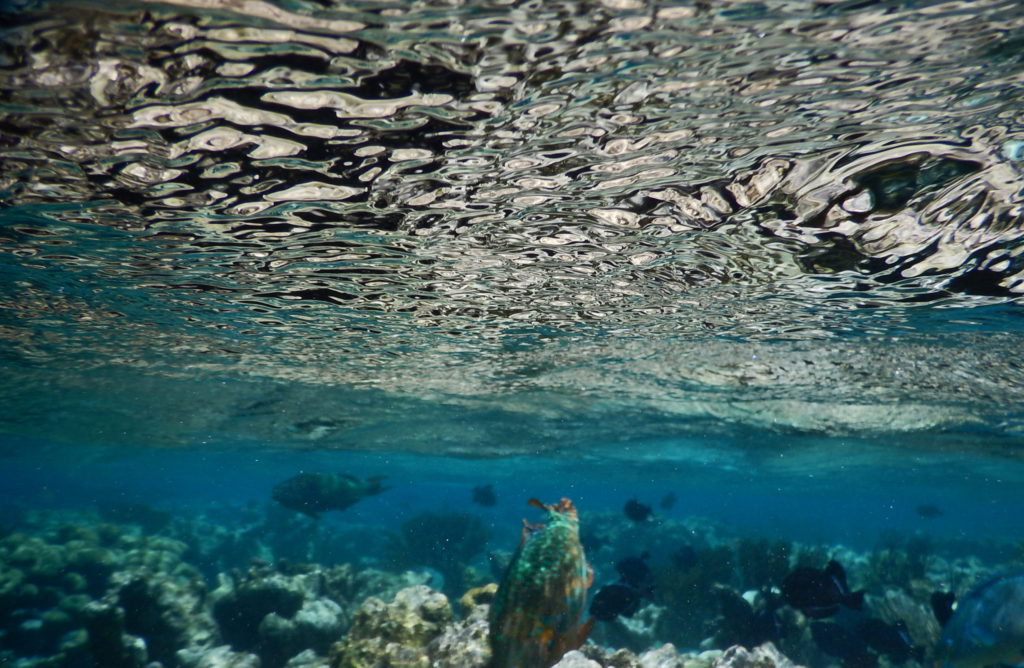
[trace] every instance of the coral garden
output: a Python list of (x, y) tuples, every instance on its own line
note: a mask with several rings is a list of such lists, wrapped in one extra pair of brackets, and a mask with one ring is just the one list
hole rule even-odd
[[(25, 513), (0, 532), (0, 665), (21, 668), (485, 668), (490, 658), (488, 611), (510, 546), (491, 544), (488, 529), (473, 515), (432, 512), (414, 517), (393, 533), (355, 525), (332, 533), (316, 522), (273, 507), (220, 508), (184, 517), (143, 508)], [(895, 665), (926, 665), (939, 632), (928, 598), (938, 588), (961, 594), (982, 576), (1021, 561), (1011, 546), (973, 546), (975, 556), (960, 556), (919, 536), (881, 538), (876, 549), (858, 552), (841, 546), (801, 545), (782, 540), (731, 535), (726, 528), (699, 518), (636, 523), (610, 511), (581, 514), (582, 539), (595, 573), (594, 591), (616, 579), (616, 564), (643, 549), (650, 557), (650, 585), (635, 613), (596, 623), (585, 646), (562, 657), (558, 668), (666, 668)], [(902, 620), (919, 651), (903, 657), (872, 650), (860, 663), (828, 654), (815, 639), (814, 622), (792, 608), (770, 609), (772, 628), (759, 630), (754, 621), (788, 571), (801, 565), (820, 567), (830, 558), (844, 564), (852, 588), (866, 590), (865, 612), (890, 625)]]

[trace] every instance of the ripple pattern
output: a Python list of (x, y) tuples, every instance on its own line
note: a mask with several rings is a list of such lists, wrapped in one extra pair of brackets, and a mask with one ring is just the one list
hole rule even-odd
[(549, 337), (737, 338), (748, 342), (912, 333), (915, 310), (1015, 304), (1024, 290), (1024, 10), (1016, 0), (677, 2), (658, 0), (529, 0), (277, 3), (266, 0), (176, 0), (123, 3), (56, 2), (11, 14), (0, 54), (0, 257), (15, 279), (0, 288), (5, 314), (0, 336), (19, 358), (145, 363), (187, 352), (197, 363), (316, 378), (387, 366), (389, 357), (445, 351), (447, 360), (490, 355)]

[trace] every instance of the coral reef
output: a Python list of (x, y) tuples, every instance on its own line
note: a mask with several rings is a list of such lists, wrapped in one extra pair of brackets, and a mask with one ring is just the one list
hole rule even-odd
[(330, 664), (332, 668), (374, 668), (378, 666), (388, 666), (392, 668), (429, 668), (431, 664), (426, 648), (443, 633), (445, 625), (452, 621), (453, 614), (446, 596), (422, 585), (401, 590), (396, 594), (393, 602), (389, 604), (376, 597), (369, 597), (356, 611), (352, 626), (346, 638), (333, 649)]
[(292, 658), (306, 650), (311, 650), (320, 656), (326, 656), (332, 643), (342, 637), (350, 624), (353, 610), (360, 600), (372, 594), (386, 595), (400, 586), (412, 584), (423, 579), (409, 572), (395, 578), (376, 570), (357, 572), (348, 564), (325, 569), (315, 565), (297, 565), (272, 568), (264, 563), (251, 567), (247, 573), (234, 572), (230, 575), (221, 575), (219, 585), (209, 596), (213, 616), (219, 625), (224, 638), (234, 650), (258, 654), (264, 668), (274, 668), (285, 665)]
[[(227, 516), (174, 517), (169, 523), (145, 509), (121, 508), (106, 516), (133, 519), (129, 525), (112, 524), (92, 511), (28, 512), (0, 535), (0, 664), (24, 668), (260, 668), (486, 668), (491, 657), (488, 617), (496, 584), (470, 589), (454, 607), (445, 594), (425, 586), (431, 576), (424, 572), (393, 573), (364, 566), (383, 542), (379, 531), (367, 550), (349, 549), (349, 557), (363, 561), (327, 566), (282, 557), (342, 549), (362, 528), (338, 543), (304, 517), (282, 519), (254, 508), (239, 510), (244, 528), (233, 532)], [(962, 595), (975, 583), (1007, 565), (919, 540), (888, 539), (871, 551), (839, 546), (808, 546), (771, 539), (739, 538), (704, 520), (660, 520), (637, 524), (616, 513), (596, 513), (597, 531), (588, 528), (606, 582), (613, 577), (616, 560), (650, 550), (654, 585), (650, 600), (631, 618), (597, 623), (586, 645), (560, 658), (560, 668), (793, 668), (794, 664), (833, 666), (841, 663), (817, 646), (810, 619), (786, 605), (776, 611), (778, 640), (762, 644), (746, 614), (757, 614), (786, 569), (836, 559), (847, 568), (851, 587), (867, 589), (863, 615), (888, 625), (904, 622), (915, 647), (933, 648), (940, 630), (929, 605), (930, 593), (940, 588)], [(417, 552), (404, 563), (447, 570), (447, 582), (474, 582), (464, 575), (486, 538), (473, 521), (449, 517), (438, 521), (453, 528), (441, 531), (432, 519), (401, 540), (426, 532), (463, 541), (448, 554)], [(145, 535), (142, 528), (151, 522), (177, 537)], [(276, 534), (259, 538), (253, 527), (281, 523)], [(878, 652), (881, 666), (893, 664), (891, 658)], [(276, 542), (291, 538), (299, 543), (288, 548)], [(921, 661), (926, 665), (935, 658), (926, 651)], [(231, 566), (208, 575), (221, 562)], [(231, 544), (225, 536), (246, 537)], [(191, 559), (205, 559), (201, 570)], [(986, 554), (1008, 554), (991, 548)]]

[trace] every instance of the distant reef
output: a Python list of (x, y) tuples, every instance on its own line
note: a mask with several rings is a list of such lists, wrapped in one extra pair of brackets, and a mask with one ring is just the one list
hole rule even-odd
[[(299, 515), (249, 507), (190, 514), (186, 519), (136, 511), (135, 521), (121, 508), (112, 522), (101, 511), (30, 512), (0, 532), (0, 665), (33, 668), (485, 668), (490, 658), (488, 611), (508, 553), (493, 549), (473, 516), (428, 514), (415, 533), (409, 524), (394, 534), (355, 525), (348, 536)], [(758, 615), (791, 568), (822, 567), (830, 558), (843, 563), (852, 588), (866, 591), (865, 613), (887, 625), (902, 622), (915, 647), (910, 659), (873, 650), (865, 659), (882, 667), (927, 665), (940, 631), (928, 601), (941, 582), (960, 595), (985, 576), (1011, 564), (940, 554), (924, 536), (882, 538), (874, 549), (860, 553), (841, 546), (806, 546), (778, 539), (732, 535), (725, 527), (699, 518), (636, 523), (617, 513), (583, 513), (583, 541), (596, 574), (595, 590), (617, 580), (615, 564), (644, 550), (650, 570), (642, 602), (629, 614), (597, 622), (586, 645), (563, 656), (557, 668), (689, 668), (827, 666), (841, 663), (821, 638), (839, 629), (787, 607), (772, 611), (772, 630), (751, 634), (751, 615)], [(440, 551), (405, 549), (426, 530), (458, 543), (448, 558)]]

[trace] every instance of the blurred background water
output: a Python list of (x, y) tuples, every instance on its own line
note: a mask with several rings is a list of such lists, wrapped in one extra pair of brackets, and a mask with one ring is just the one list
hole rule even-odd
[[(103, 615), (78, 611), (48, 636), (21, 628), (56, 605), (18, 587), (56, 587), (58, 600), (76, 593), (24, 565), (24, 545), (60, 546), (75, 572), (67, 527), (119, 526), (129, 535), (172, 537), (212, 589), (219, 573), (281, 559), (421, 574), (455, 600), (465, 588), (498, 580), (534, 498), (575, 501), (600, 586), (615, 580), (615, 561), (646, 549), (657, 578), (683, 546), (701, 551), (758, 540), (786, 541), (787, 568), (841, 556), (856, 586), (898, 592), (916, 605), (915, 642), (932, 650), (938, 633), (925, 590), (967, 586), (1022, 559), (1024, 400), (1021, 294), (1024, 290), (1024, 11), (1016, 0), (673, 2), (656, 0), (220, 1), (13, 1), (0, 7), (0, 480), (6, 588), (0, 586), (0, 663), (91, 666), (115, 660), (73, 633)], [(600, 622), (594, 639), (610, 647), (726, 648), (719, 610), (702, 599), (686, 621), (657, 616), (680, 602), (655, 591), (637, 628)], [(314, 521), (273, 502), (273, 487), (303, 471), (385, 477), (388, 489)], [(231, 657), (174, 652), (226, 643), (275, 667), (294, 657), (254, 650), (221, 620), (212, 636), (164, 639), (128, 628), (150, 654), (119, 650), (122, 665), (202, 665)], [(395, 539), (426, 512), (439, 528), (454, 517), (480, 540), (457, 564), (396, 556)], [(112, 611), (126, 606), (116, 574), (137, 544), (124, 537), (88, 594)], [(862, 661), (816, 649), (805, 624), (782, 648), (809, 665)], [(928, 569), (886, 577), (881, 553), (919, 554), (927, 542)], [(700, 586), (778, 587), (780, 578), (749, 579), (738, 564), (731, 575), (706, 572)], [(315, 650), (307, 665), (349, 665), (346, 652), (297, 639), (289, 648)], [(396, 588), (340, 598), (336, 642), (364, 596)], [(634, 523), (621, 510), (630, 498), (652, 506), (650, 521)], [(892, 623), (908, 611), (869, 601), (869, 611)], [(480, 485), (494, 485), (495, 506), (471, 501)]]

